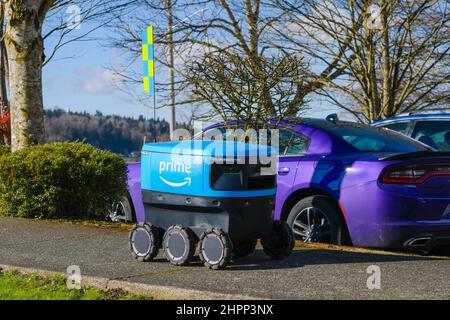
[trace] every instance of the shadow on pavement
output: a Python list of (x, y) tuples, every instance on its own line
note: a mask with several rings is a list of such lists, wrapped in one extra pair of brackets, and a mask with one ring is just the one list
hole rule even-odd
[(357, 252), (316, 249), (307, 249), (305, 250), (295, 250), (289, 258), (283, 261), (275, 261), (271, 260), (264, 254), (262, 250), (258, 250), (252, 255), (245, 258), (238, 259), (232, 264), (227, 267), (227, 270), (234, 270), (238, 271), (247, 270), (256, 270), (279, 269), (298, 268), (307, 265), (347, 264), (359, 263), (363, 263), (400, 262), (434, 260), (448, 260), (443, 257), (442, 259), (434, 257), (419, 256), (390, 254)]

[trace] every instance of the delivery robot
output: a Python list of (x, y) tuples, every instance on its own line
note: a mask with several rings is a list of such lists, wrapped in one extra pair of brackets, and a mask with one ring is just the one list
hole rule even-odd
[(271, 153), (270, 147), (233, 142), (207, 141), (184, 141), (174, 142), (147, 144), (142, 148), (141, 173), (141, 183), (142, 195), (145, 211), (145, 221), (139, 221), (130, 232), (129, 243), (133, 257), (140, 261), (153, 261), (161, 248), (169, 262), (175, 265), (187, 265), (197, 254), (206, 267), (213, 269), (223, 269), (232, 259), (246, 256), (254, 252), (258, 238), (260, 239), (265, 253), (272, 259), (283, 259), (289, 256), (294, 246), (294, 236), (288, 224), (281, 221), (273, 221), (273, 213), (276, 188), (276, 169), (271, 171), (267, 164), (261, 161), (263, 152), (266, 158)]

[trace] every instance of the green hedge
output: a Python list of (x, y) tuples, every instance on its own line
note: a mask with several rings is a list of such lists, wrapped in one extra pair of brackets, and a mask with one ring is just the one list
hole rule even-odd
[(11, 152), (11, 149), (7, 146), (0, 144), (0, 156), (2, 156), (3, 155)]
[(23, 149), (14, 153), (0, 152), (0, 209), (3, 215), (33, 218), (78, 218), (82, 219), (103, 218), (107, 209), (112, 203), (124, 195), (126, 191), (126, 163), (118, 156), (112, 153), (100, 150), (90, 145), (84, 143), (64, 142), (39, 145)]

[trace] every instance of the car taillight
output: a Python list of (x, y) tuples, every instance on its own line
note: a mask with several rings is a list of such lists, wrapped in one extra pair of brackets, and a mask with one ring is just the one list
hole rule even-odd
[(432, 176), (437, 176), (450, 175), (450, 165), (446, 164), (444, 165), (429, 165), (408, 167), (398, 168), (388, 170), (383, 173), (381, 181), (384, 183), (411, 184), (418, 184), (422, 183)]

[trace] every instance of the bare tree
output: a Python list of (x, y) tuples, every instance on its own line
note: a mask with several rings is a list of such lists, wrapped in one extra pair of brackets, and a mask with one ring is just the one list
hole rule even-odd
[(11, 130), (10, 117), (8, 95), (7, 82), (8, 66), (8, 62), (6, 49), (5, 42), (5, 6), (4, 2), (0, 3), (0, 144), (11, 145)]
[[(141, 42), (142, 31), (151, 23), (154, 27), (154, 34), (156, 70), (157, 108), (168, 108), (171, 134), (175, 128), (178, 111), (184, 112), (176, 107), (189, 105), (193, 102), (187, 94), (187, 85), (182, 70), (187, 56), (186, 52), (190, 50), (190, 46), (185, 40), (189, 30), (187, 23), (192, 17), (202, 14), (208, 8), (195, 8), (202, 0), (188, 2), (180, 0), (154, 0), (152, 1), (142, 1), (135, 4), (134, 9), (142, 14), (122, 19), (114, 28), (114, 35), (110, 40), (112, 47), (117, 48), (123, 52), (127, 58), (123, 65), (116, 65), (108, 67), (123, 79), (121, 90), (130, 95), (131, 99), (136, 100), (144, 106), (153, 108), (153, 99), (142, 91)], [(191, 115), (193, 110), (199, 111), (199, 108), (192, 106), (191, 110), (186, 113)]]
[[(0, 11), (1, 27), (0, 56), (0, 92), (2, 104), (7, 105), (10, 99), (11, 126), (11, 141), (13, 150), (17, 150), (31, 144), (41, 143), (44, 139), (44, 133), (42, 87), (42, 67), (52, 59), (60, 48), (76, 41), (82, 40), (99, 28), (113, 21), (120, 10), (125, 8), (135, 1), (131, 0), (127, 1), (50, 0), (31, 1), (23, 0), (1, 2)], [(54, 35), (58, 36), (56, 43), (48, 57), (44, 56), (44, 41)], [(68, 23), (66, 15), (67, 9), (72, 7), (76, 9), (75, 21)], [(97, 22), (71, 38), (72, 32), (82, 25), (93, 21)], [(44, 31), (44, 23), (49, 26)], [(12, 98), (8, 99), (8, 92)]]
[[(162, 92), (160, 106), (167, 106), (166, 98), (170, 96), (169, 105), (184, 103), (213, 106), (215, 114), (240, 116), (246, 118), (273, 115), (293, 116), (299, 113), (312, 92), (321, 94), (338, 106), (355, 115), (360, 121), (369, 122), (404, 112), (424, 109), (448, 103), (449, 63), (448, 1), (436, 0), (268, 0), (210, 0), (187, 2), (180, 0), (171, 3), (171, 13), (167, 15), (168, 3), (155, 0), (144, 3), (150, 14), (121, 24), (114, 46), (124, 49), (137, 62), (140, 56), (140, 31), (151, 21), (160, 21), (148, 17), (163, 17), (160, 25), (177, 26), (170, 31), (164, 27), (157, 30), (156, 42), (161, 49), (158, 59), (159, 64), (175, 72), (158, 81), (158, 91)], [(130, 62), (119, 72), (132, 84), (141, 83), (140, 63), (135, 74), (129, 71)], [(292, 63), (293, 71), (284, 67), (286, 60)], [(172, 16), (173, 23), (166, 24)]]
[(43, 40), (41, 33), (45, 16), (53, 4), (51, 0), (19, 0), (6, 2), (6, 14), (7, 20), (5, 41), (9, 65), (9, 84), (11, 99), (11, 109), (12, 121), (11, 125), (12, 137), (12, 150), (14, 151), (29, 145), (44, 142), (44, 125), (42, 91)]
[(280, 118), (298, 113), (304, 102), (295, 100), (298, 95), (298, 87), (296, 82), (305, 73), (303, 60), (295, 56), (265, 57), (258, 57), (258, 63), (261, 68), (261, 74), (256, 74), (248, 57), (243, 56), (229, 52), (216, 52), (208, 54), (201, 59), (193, 62), (187, 73), (187, 80), (193, 85), (192, 94), (207, 102), (212, 106), (211, 117), (218, 116), (227, 124), (236, 119), (245, 126), (252, 127), (257, 123), (267, 122), (271, 118)]
[[(257, 116), (263, 116), (283, 114), (296, 115), (304, 104), (304, 90), (305, 78), (302, 71), (305, 65), (298, 54), (285, 52), (269, 44), (268, 40), (276, 34), (270, 28), (283, 12), (258, 0), (236, 1), (221, 0), (193, 1), (188, 2), (179, 0), (172, 3), (172, 11), (166, 9), (167, 3), (155, 1), (147, 3), (146, 7), (151, 13), (151, 17), (163, 17), (169, 21), (172, 15), (173, 24), (169, 23), (169, 29), (158, 28), (155, 42), (159, 48), (157, 62), (175, 73), (174, 81), (171, 71), (167, 77), (157, 79), (161, 107), (174, 104), (171, 93), (175, 91), (176, 105), (190, 105), (194, 108), (209, 109), (213, 106), (215, 115), (232, 114), (234, 109), (248, 112), (258, 110)], [(149, 21), (160, 21), (146, 16), (138, 18), (134, 21), (128, 21), (120, 26), (119, 35), (112, 44), (130, 54), (130, 60), (138, 61), (140, 54), (140, 32)], [(135, 74), (129, 69), (134, 64), (130, 62), (121, 70), (115, 69), (131, 84), (141, 83), (140, 64)], [(222, 103), (234, 101), (235, 105), (228, 108)], [(202, 118), (211, 118), (211, 113), (203, 113)], [(286, 67), (288, 60), (291, 64), (291, 71)], [(251, 83), (247, 87), (244, 83), (251, 79)], [(281, 87), (285, 89), (289, 88), (289, 92), (282, 92)], [(232, 91), (238, 87), (242, 88), (238, 92)], [(275, 69), (276, 75), (270, 75)], [(240, 95), (240, 100), (234, 95)], [(165, 102), (167, 96), (169, 104)], [(222, 106), (225, 110), (218, 110)], [(284, 101), (280, 106), (279, 101)]]
[(5, 40), (4, 34), (5, 34), (4, 26), (5, 24), (5, 4), (0, 2), (0, 98), (3, 103), (7, 104), (8, 100), (7, 91), (7, 81), (6, 77), (7, 73), (7, 62), (8, 62), (6, 53)]
[(287, 43), (291, 43), (289, 49), (299, 52), (320, 66), (331, 67), (337, 76), (325, 78), (314, 75), (319, 86), (320, 92), (338, 106), (352, 113), (361, 121), (370, 122), (404, 112), (408, 112), (435, 107), (449, 100), (448, 93), (450, 76), (449, 63), (450, 38), (449, 25), (448, 1), (434, 0), (398, 0), (394, 1), (348, 0), (275, 0), (274, 5), (284, 10), (288, 15), (291, 32), (282, 34)]
[(167, 14), (167, 18), (168, 36), (168, 46), (167, 44), (168, 57), (167, 61), (169, 72), (169, 104), (168, 102), (169, 112), (170, 135), (173, 139), (173, 135), (176, 125), (176, 113), (175, 108), (176, 104), (175, 87), (175, 77), (174, 54), (175, 48), (173, 32), (174, 24), (173, 7), (175, 3), (171, 0), (166, 0)]
[(44, 66), (50, 62), (56, 55), (60, 49), (68, 45), (81, 41), (97, 40), (93, 36), (97, 30), (107, 27), (116, 22), (118, 17), (124, 18), (132, 12), (134, 4), (141, 2), (141, 0), (55, 0), (53, 5), (47, 14), (43, 30), (43, 39), (45, 43), (52, 38), (54, 45), (46, 50), (50, 53), (45, 57)]

